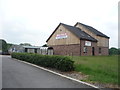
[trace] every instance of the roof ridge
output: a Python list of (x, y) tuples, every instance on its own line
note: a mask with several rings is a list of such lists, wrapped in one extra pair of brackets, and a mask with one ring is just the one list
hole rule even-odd
[(65, 24), (63, 24), (69, 31), (73, 33), (78, 37), (82, 39), (87, 39), (93, 41), (97, 41), (97, 40), (85, 32), (80, 29), (80, 28), (73, 26)]
[(91, 41), (95, 41), (96, 43), (97, 40), (85, 32), (80, 29), (80, 28), (70, 25), (62, 23), (59, 23), (59, 25), (57, 27), (50, 36), (47, 40), (46, 42), (49, 40), (52, 35), (53, 35), (60, 25), (62, 25), (72, 33), (77, 37), (80, 39), (90, 40)]
[(99, 31), (95, 28), (91, 26), (78, 22), (73, 26), (77, 26), (75, 25), (80, 24), (82, 25), (86, 28), (90, 30), (92, 32), (99, 36), (100, 36), (104, 37), (109, 38), (108, 36), (103, 33)]

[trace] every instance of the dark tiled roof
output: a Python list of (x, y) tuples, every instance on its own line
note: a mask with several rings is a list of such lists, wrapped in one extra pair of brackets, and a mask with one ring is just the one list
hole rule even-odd
[(96, 43), (97, 40), (88, 34), (83, 31), (79, 28), (72, 26), (61, 23), (61, 25), (62, 25), (66, 28), (71, 32), (77, 36), (78, 38), (86, 40), (95, 41)]
[(92, 32), (99, 36), (109, 38), (109, 37), (99, 31), (92, 27), (78, 22), (76, 25), (79, 24), (83, 25), (85, 27)]

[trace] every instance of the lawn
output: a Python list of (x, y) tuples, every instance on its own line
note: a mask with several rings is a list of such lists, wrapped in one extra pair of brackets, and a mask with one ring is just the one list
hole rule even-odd
[(87, 81), (96, 82), (105, 83), (118, 84), (118, 56), (74, 56), (72, 57), (71, 57), (74, 62), (75, 60), (75, 71), (81, 72), (87, 75), (89, 75), (89, 79), (88, 77)]

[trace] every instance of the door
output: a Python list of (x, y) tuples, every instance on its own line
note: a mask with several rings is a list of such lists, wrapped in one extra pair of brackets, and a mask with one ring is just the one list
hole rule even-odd
[(53, 49), (48, 49), (48, 55), (53, 55)]
[(37, 49), (36, 48), (34, 52), (37, 53)]
[(27, 50), (29, 49), (25, 48), (25, 52), (29, 51)]
[(94, 57), (95, 53), (95, 49), (96, 48), (92, 47), (92, 54)]
[(53, 55), (53, 48), (52, 47), (48, 47), (48, 52), (47, 50), (48, 54), (47, 52), (48, 55)]

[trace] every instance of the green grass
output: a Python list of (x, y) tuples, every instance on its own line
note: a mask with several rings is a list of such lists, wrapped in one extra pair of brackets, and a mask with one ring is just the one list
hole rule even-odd
[(98, 82), (105, 83), (118, 84), (118, 56), (74, 56), (72, 57), (71, 57), (74, 62), (75, 60), (75, 71), (81, 72), (85, 74), (89, 75), (89, 79), (88, 77), (87, 81)]

